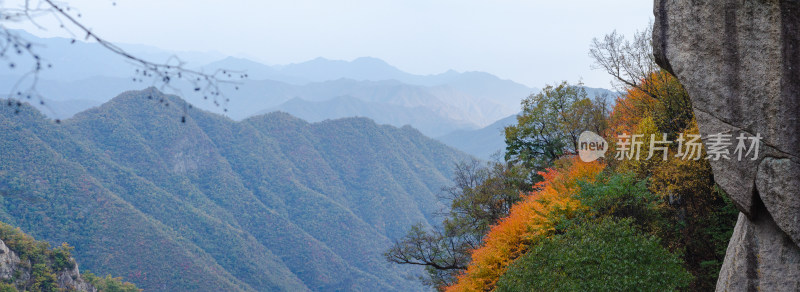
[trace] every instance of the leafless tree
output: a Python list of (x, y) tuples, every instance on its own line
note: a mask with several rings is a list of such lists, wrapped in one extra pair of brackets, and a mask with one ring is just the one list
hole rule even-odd
[[(645, 30), (636, 32), (631, 42), (615, 31), (604, 36), (602, 40), (594, 39), (589, 54), (595, 61), (594, 69), (602, 69), (615, 78), (614, 86), (619, 92), (634, 91), (639, 91), (656, 100), (657, 111), (647, 103), (636, 103), (656, 115), (654, 118), (660, 130), (665, 132), (674, 133), (683, 130), (692, 118), (691, 101), (687, 93), (674, 76), (659, 67), (655, 62), (655, 58), (652, 52), (652, 23)], [(624, 103), (620, 106), (629, 106)]]
[(646, 93), (657, 99), (657, 96), (649, 91), (646, 84), (643, 84), (643, 80), (647, 79), (653, 72), (657, 72), (659, 68), (655, 61), (652, 51), (652, 24), (646, 29), (635, 33), (632, 41), (627, 40), (623, 35), (619, 34), (616, 30), (611, 33), (604, 36), (602, 40), (594, 38), (592, 42), (589, 54), (595, 61), (592, 69), (602, 69), (612, 76), (616, 79), (612, 84), (617, 91), (623, 91), (629, 88), (634, 88)]
[(393, 263), (424, 266), (428, 275), (421, 277), (423, 283), (440, 289), (454, 283), (458, 275), (466, 269), (471, 259), (471, 251), (481, 246), (484, 237), (492, 226), (509, 214), (511, 206), (522, 198), (520, 193), (531, 190), (531, 183), (528, 179), (528, 170), (522, 167), (504, 163), (494, 162), (487, 164), (476, 159), (472, 159), (456, 164), (452, 186), (443, 188), (439, 199), (450, 202), (450, 208), (435, 214), (444, 218), (442, 226), (427, 228), (421, 224), (413, 226), (405, 237), (395, 241), (393, 246), (385, 253), (386, 260)]
[[(226, 83), (235, 83), (240, 79), (248, 77), (244, 73), (221, 69), (209, 73), (188, 69), (180, 58), (174, 56), (162, 63), (146, 60), (130, 53), (95, 33), (79, 20), (82, 16), (81, 12), (65, 2), (49, 0), (25, 0), (20, 7), (8, 7), (0, 0), (0, 60), (7, 62), (8, 67), (12, 69), (25, 70), (22, 76), (10, 90), (7, 98), (16, 98), (15, 103), (9, 99), (9, 105), (20, 107), (23, 99), (45, 105), (44, 97), (37, 91), (40, 73), (54, 65), (46, 61), (46, 57), (39, 54), (34, 43), (8, 28), (4, 23), (15, 23), (28, 22), (43, 30), (49, 29), (38, 20), (48, 17), (55, 20), (60, 29), (71, 35), (73, 45), (79, 37), (87, 41), (92, 41), (136, 66), (132, 79), (136, 82), (152, 82), (155, 87), (177, 93), (181, 91), (174, 85), (178, 79), (188, 83), (196, 94), (202, 94), (206, 99), (210, 99), (218, 106), (224, 106), (227, 102), (219, 85)], [(17, 68), (20, 58), (28, 58), (34, 62), (31, 68)], [(116, 2), (109, 1), (110, 5), (116, 6)], [(189, 107), (185, 103), (184, 111)], [(234, 89), (238, 90), (237, 84)]]

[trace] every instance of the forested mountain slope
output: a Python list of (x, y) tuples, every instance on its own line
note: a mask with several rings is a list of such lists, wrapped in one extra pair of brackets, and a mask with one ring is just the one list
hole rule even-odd
[(411, 129), (377, 125), (368, 119), (352, 118), (311, 124), (283, 113), (263, 115), (236, 122), (218, 115), (190, 108), (178, 97), (164, 95), (154, 89), (124, 93), (101, 106), (78, 114), (57, 125), (26, 105), (15, 115), (16, 106), (0, 108), (0, 219), (50, 243), (68, 242), (75, 247), (74, 255), (82, 260), (82, 267), (96, 272), (122, 276), (146, 290), (197, 291), (408, 290), (423, 289), (409, 274), (415, 271), (387, 264), (381, 255), (392, 239), (403, 235), (407, 226), (420, 222), (435, 224), (430, 215), (442, 206), (435, 195), (448, 181), (453, 164), (468, 157)]

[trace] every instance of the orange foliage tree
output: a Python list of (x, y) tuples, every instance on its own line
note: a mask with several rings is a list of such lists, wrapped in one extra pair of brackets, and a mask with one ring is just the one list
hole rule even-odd
[(660, 132), (671, 134), (678, 133), (686, 129), (693, 118), (690, 100), (686, 92), (676, 78), (666, 71), (658, 71), (650, 74), (647, 78), (640, 81), (645, 91), (638, 88), (628, 88), (624, 95), (619, 97), (610, 115), (608, 129), (606, 136), (612, 137), (622, 133), (631, 133), (636, 131), (640, 120), (647, 117), (652, 118)]
[(578, 181), (593, 181), (605, 166), (598, 162), (585, 163), (573, 156), (560, 159), (554, 167), (539, 173), (544, 177), (543, 181), (537, 184), (535, 191), (525, 196), (523, 200), (512, 207), (509, 216), (503, 219), (491, 229), (484, 239), (483, 245), (472, 252), (472, 261), (465, 272), (458, 277), (458, 282), (451, 286), (446, 287), (445, 291), (485, 291), (493, 289), (498, 280), (512, 262), (526, 252), (529, 246), (541, 239), (553, 233), (560, 217), (565, 215), (570, 217), (581, 209), (580, 202), (572, 197), (578, 190)]
[[(671, 250), (681, 250), (686, 267), (695, 276), (690, 291), (706, 291), (714, 288), (720, 265), (724, 257), (728, 239), (737, 214), (720, 190), (716, 189), (709, 162), (704, 159), (695, 160), (677, 156), (677, 142), (670, 144), (666, 161), (658, 155), (648, 160), (619, 160), (608, 158), (609, 171), (620, 173), (632, 173), (639, 179), (648, 179), (650, 191), (663, 197), (661, 210), (668, 219), (653, 234), (662, 239), (662, 244)], [(651, 134), (656, 134), (656, 139), (661, 140), (661, 133), (667, 134), (668, 140), (675, 141), (679, 135), (699, 134), (688, 95), (676, 78), (665, 71), (658, 71), (639, 81), (643, 88), (629, 88), (617, 101), (610, 116), (608, 130), (605, 135), (610, 144), (609, 149), (616, 149), (617, 134), (644, 134), (644, 143), (641, 148), (640, 157), (647, 157)], [(700, 157), (705, 157), (705, 152), (701, 150)]]

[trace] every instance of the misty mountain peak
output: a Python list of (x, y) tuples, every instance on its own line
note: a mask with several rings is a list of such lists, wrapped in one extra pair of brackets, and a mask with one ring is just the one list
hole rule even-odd
[(378, 65), (393, 68), (395, 68), (383, 60), (381, 59), (367, 56), (365, 57), (360, 57), (355, 59), (350, 63), (359, 64), (363, 64)]

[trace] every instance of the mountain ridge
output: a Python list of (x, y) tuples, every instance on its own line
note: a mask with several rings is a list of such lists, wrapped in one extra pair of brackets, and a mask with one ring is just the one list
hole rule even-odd
[[(369, 103), (375, 100), (363, 91), (369, 87), (379, 95), (389, 94), (393, 90), (397, 90), (393, 104), (411, 108), (422, 105), (444, 118), (485, 126), (516, 111), (520, 100), (537, 90), (484, 72), (458, 72), (450, 70), (438, 74), (420, 75), (405, 72), (378, 58), (362, 57), (348, 61), (320, 58), (284, 65), (270, 65), (247, 59), (194, 52), (189, 54), (188, 68), (206, 72), (214, 72), (225, 69), (248, 74), (249, 78), (242, 80), (238, 91), (233, 88), (238, 85), (226, 84), (222, 88), (227, 97), (217, 101), (220, 105), (210, 102), (203, 102), (202, 95), (188, 94), (184, 96), (197, 106), (213, 112), (226, 113), (238, 121), (263, 110), (275, 107), (292, 98), (299, 97), (309, 100), (329, 99), (342, 95), (351, 95)], [(132, 81), (136, 67), (94, 44), (63, 38), (39, 38), (22, 31), (15, 31), (31, 41), (52, 67), (41, 71), (37, 90), (53, 108), (39, 107), (47, 114), (53, 117), (63, 119), (97, 104), (76, 102), (64, 109), (55, 108), (56, 104), (78, 100), (107, 101), (110, 96), (128, 90), (139, 90), (156, 83), (146, 84)], [(154, 61), (166, 60), (175, 53), (145, 46), (123, 45), (132, 52)], [(12, 88), (32, 64), (23, 59), (9, 75), (0, 77), (0, 87)], [(175, 93), (193, 93), (194, 86), (176, 78), (169, 86), (176, 89)], [(394, 125), (412, 124), (411, 119)], [(343, 79), (355, 81), (343, 83)], [(343, 88), (346, 83), (352, 88)], [(429, 136), (434, 132), (426, 131)]]
[(387, 124), (400, 127), (410, 121), (410, 125), (429, 136), (442, 135), (460, 129), (472, 129), (476, 126), (466, 122), (454, 120), (439, 116), (436, 112), (422, 106), (418, 106), (409, 108), (381, 102), (369, 102), (349, 95), (345, 95), (322, 101), (310, 101), (297, 97), (291, 99), (276, 107), (259, 112), (256, 116), (278, 111), (285, 112), (310, 122), (319, 122), (325, 120), (352, 117), (364, 117), (369, 118), (380, 124)]
[(494, 160), (493, 155), (503, 153), (505, 149), (505, 138), (504, 127), (517, 124), (517, 119), (518, 113), (500, 120), (484, 128), (472, 130), (461, 130), (452, 132), (436, 138), (438, 140), (457, 149), (459, 149), (476, 157), (482, 159), (489, 161)]
[[(184, 113), (181, 99), (149, 89), (123, 93), (105, 104), (78, 114), (57, 126), (29, 108), (16, 116), (7, 107), (0, 112), (0, 121), (5, 141), (16, 141), (15, 147), (4, 145), (0, 183), (19, 181), (18, 187), (28, 187), (34, 182), (23, 178), (40, 173), (61, 181), (64, 187), (50, 186), (30, 195), (49, 201), (58, 198), (51, 206), (29, 203), (21, 199), (9, 198), (1, 202), (0, 217), (47, 241), (66, 241), (76, 246), (76, 255), (88, 259), (82, 264), (89, 269), (120, 275), (146, 289), (170, 287), (189, 291), (212, 287), (228, 291), (273, 290), (422, 290), (418, 283), (407, 278), (419, 271), (390, 265), (383, 260), (381, 247), (389, 246), (391, 239), (404, 235), (406, 226), (417, 223), (436, 224), (431, 215), (443, 206), (435, 195), (448, 181), (453, 164), (468, 157), (407, 127), (380, 126), (363, 117), (311, 123), (280, 113), (257, 116), (239, 122), (194, 109)], [(43, 146), (59, 158), (34, 170), (18, 157), (35, 157)], [(102, 207), (61, 209), (54, 206), (88, 206), (97, 202), (114, 202), (115, 208)], [(118, 234), (144, 239), (131, 242), (109, 235)], [(52, 197), (60, 189), (73, 195)], [(78, 230), (82, 232), (62, 234), (63, 230)], [(156, 247), (145, 242), (160, 242)], [(185, 113), (186, 123), (179, 122)]]

